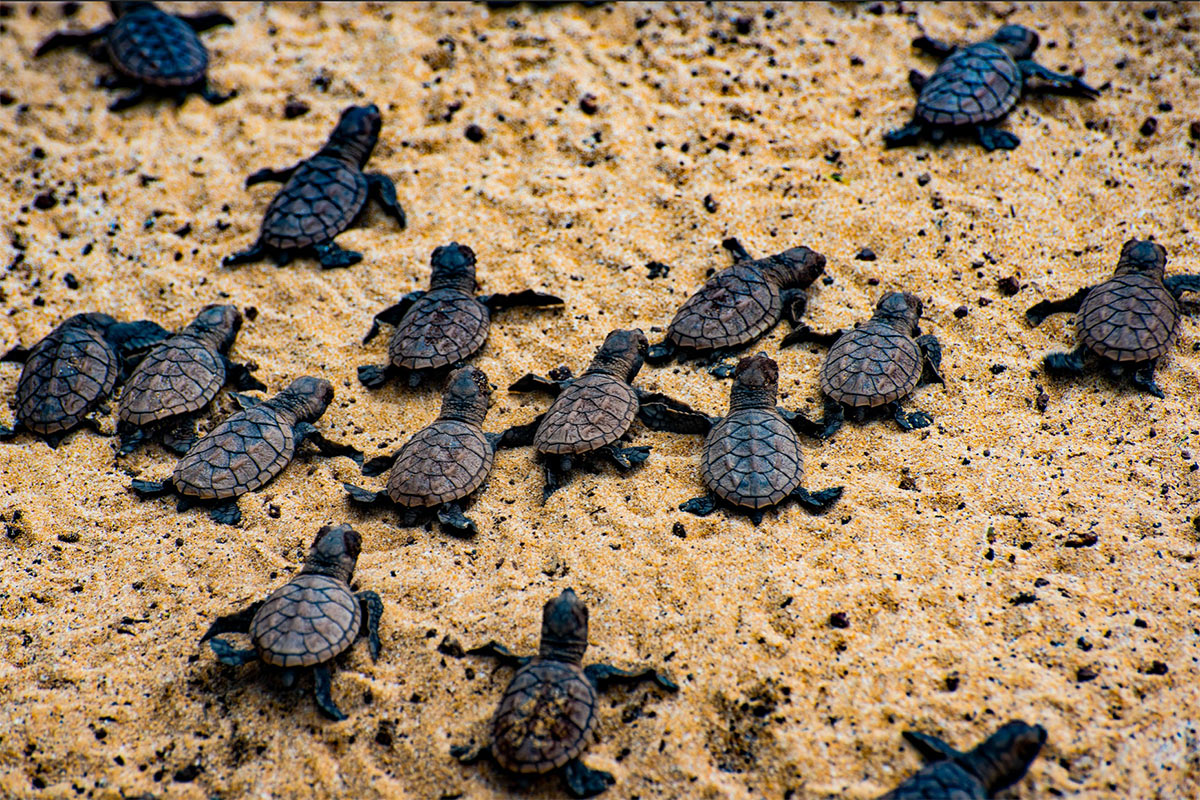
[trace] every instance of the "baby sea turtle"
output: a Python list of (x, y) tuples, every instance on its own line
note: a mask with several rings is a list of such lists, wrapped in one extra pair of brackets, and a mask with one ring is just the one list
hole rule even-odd
[(1200, 292), (1200, 275), (1176, 275), (1165, 277), (1166, 250), (1153, 241), (1131, 239), (1124, 244), (1113, 277), (1094, 287), (1088, 287), (1063, 300), (1040, 302), (1026, 311), (1027, 321), (1036, 326), (1049, 315), (1062, 312), (1075, 312), (1080, 344), (1072, 353), (1051, 353), (1044, 360), (1045, 369), (1052, 374), (1077, 375), (1084, 371), (1084, 356), (1091, 350), (1116, 378), (1128, 373), (1137, 387), (1157, 397), (1164, 396), (1153, 375), (1157, 362), (1171, 346), (1179, 325), (1180, 311), (1177, 301), (1185, 291)]
[(1011, 721), (970, 752), (959, 752), (937, 737), (906, 730), (903, 735), (919, 752), (930, 763), (879, 800), (987, 800), (1022, 779), (1048, 737), (1045, 729), (1039, 725), (1032, 726), (1020, 721)]
[(56, 33), (41, 43), (34, 52), (35, 57), (60, 47), (92, 45), (98, 39), (103, 40), (103, 47), (94, 49), (95, 56), (112, 64), (118, 74), (102, 81), (106, 88), (133, 87), (132, 93), (114, 100), (109, 106), (110, 111), (120, 111), (136, 104), (150, 94), (173, 96), (181, 102), (188, 93), (197, 93), (212, 105), (222, 104), (237, 94), (220, 94), (209, 86), (206, 75), (210, 57), (196, 33), (221, 25), (233, 25), (233, 20), (224, 14), (211, 12), (189, 15), (175, 15), (160, 10), (151, 2), (111, 2), (110, 6), (116, 19), (111, 23), (89, 31)]
[(311, 441), (324, 456), (347, 456), (361, 463), (361, 455), (354, 448), (329, 442), (312, 424), (321, 417), (334, 396), (333, 386), (327, 380), (306, 376), (297, 379), (275, 397), (263, 402), (241, 395), (233, 395), (243, 407), (196, 442), (179, 461), (169, 479), (156, 482), (133, 480), (131, 489), (142, 498), (172, 493), (178, 494), (178, 510), (183, 511), (199, 502), (211, 505), (210, 515), (214, 521), (235, 526), (242, 519), (236, 498), (262, 487), (287, 467), (304, 441)]
[[(647, 360), (652, 364), (666, 363), (673, 355), (684, 359), (702, 354), (716, 363), (732, 352), (751, 344), (771, 330), (785, 316), (792, 325), (797, 325), (807, 303), (805, 289), (823, 273), (826, 261), (824, 256), (806, 247), (795, 247), (778, 254), (760, 259), (752, 259), (737, 238), (728, 238), (722, 244), (734, 257), (734, 265), (715, 274), (679, 308), (670, 324), (665, 341), (648, 349)], [(720, 377), (727, 377), (732, 373), (728, 365), (720, 365), (711, 371)]]
[(29, 350), (17, 347), (5, 354), (4, 361), (25, 362), (18, 381), (15, 403), (15, 424), (13, 428), (0, 428), (0, 438), (10, 438), (23, 430), (42, 436), (52, 447), (56, 447), (70, 430), (82, 423), (95, 425), (85, 417), (100, 405), (148, 348), (168, 336), (168, 332), (153, 322), (143, 321), (120, 323), (110, 316), (95, 312), (75, 315), (67, 319)]
[(914, 143), (927, 133), (933, 141), (941, 141), (948, 131), (973, 131), (986, 150), (1013, 149), (1021, 142), (1018, 136), (994, 126), (1016, 105), (1028, 80), (1034, 78), (1045, 81), (1049, 89), (1095, 98), (1100, 93), (1075, 76), (1053, 72), (1030, 59), (1040, 42), (1037, 33), (1021, 25), (1005, 25), (990, 39), (961, 48), (923, 36), (913, 41), (914, 46), (933, 56), (945, 59), (929, 78), (914, 70), (909, 74), (910, 83), (919, 94), (913, 120), (908, 126), (886, 133), (883, 140), (889, 148)]
[(813, 424), (805, 431), (822, 438), (829, 438), (842, 426), (847, 410), (858, 420), (874, 409), (883, 409), (904, 430), (925, 428), (933, 421), (924, 411), (905, 413), (899, 403), (924, 382), (944, 382), (939, 372), (942, 354), (940, 344), (933, 334), (921, 335), (919, 325), (923, 304), (919, 298), (909, 292), (890, 292), (881, 298), (870, 321), (848, 331), (817, 335), (806, 326), (795, 331), (783, 340), (785, 345), (800, 341), (833, 342), (820, 371), (820, 387), (826, 398), (823, 421)]
[[(353, 593), (350, 584), (361, 548), (361, 536), (349, 525), (326, 525), (320, 529), (299, 574), (267, 597), (234, 614), (218, 617), (199, 641), (207, 642), (221, 663), (238, 666), (258, 660), (280, 672), (284, 684), (289, 687), (294, 683), (297, 669), (311, 668), (314, 676), (315, 697), (319, 710), (335, 721), (347, 719), (332, 700), (330, 662), (360, 638), (367, 637), (372, 660), (377, 660), (381, 648), (378, 627), (384, 607), (378, 594), (372, 591)], [(227, 641), (214, 637), (227, 633), (249, 633), (253, 648), (237, 649)]]
[(650, 447), (620, 447), (635, 419), (648, 402), (659, 408), (689, 410), (687, 406), (663, 395), (644, 391), (631, 385), (642, 365), (648, 342), (640, 329), (612, 331), (584, 374), (574, 380), (569, 369), (562, 367), (550, 372), (550, 381), (528, 373), (509, 387), (510, 391), (543, 391), (557, 397), (549, 409), (531, 422), (505, 431), (503, 435), (506, 446), (533, 445), (543, 462), (545, 475), (544, 500), (563, 485), (567, 474), (578, 461), (603, 456), (625, 471), (645, 461), (650, 451)]
[(674, 409), (653, 403), (647, 405), (645, 416), (650, 427), (684, 433), (706, 433), (701, 464), (701, 477), (710, 494), (687, 501), (679, 509), (702, 517), (711, 514), (721, 504), (749, 516), (758, 525), (765, 510), (792, 497), (813, 513), (824, 511), (841, 497), (843, 488), (835, 487), (811, 493), (802, 487), (803, 463), (799, 440), (794, 429), (803, 427), (801, 416), (777, 407), (778, 367), (774, 360), (761, 353), (741, 360), (735, 369), (728, 415), (722, 419), (709, 417), (689, 409)]
[(591, 797), (604, 791), (615, 781), (610, 773), (587, 768), (580, 756), (595, 739), (598, 692), (615, 683), (632, 684), (648, 680), (673, 693), (678, 688), (667, 676), (649, 667), (632, 672), (601, 664), (581, 667), (588, 642), (588, 608), (569, 587), (544, 605), (540, 650), (536, 657), (518, 657), (495, 641), (467, 653), (495, 657), (504, 665), (517, 668), (492, 721), (491, 743), (475, 749), (465, 746), (453, 747), (450, 754), (467, 764), (488, 756), (507, 772), (542, 775), (560, 769), (567, 787), (574, 797)]
[(231, 362), (226, 356), (242, 323), (242, 313), (234, 305), (208, 305), (183, 330), (153, 348), (141, 362), (127, 381), (118, 406), (118, 431), (122, 439), (118, 455), (127, 455), (147, 438), (153, 428), (167, 429), (164, 442), (168, 448), (182, 456), (196, 440), (191, 415), (209, 404), (226, 382), (234, 381), (239, 389), (265, 390), (265, 386), (251, 376), (246, 366)]
[(359, 381), (371, 388), (377, 388), (393, 375), (406, 377), (410, 386), (416, 388), (425, 378), (472, 356), (482, 348), (487, 338), (492, 312), (516, 306), (547, 306), (564, 304), (562, 298), (529, 290), (513, 293), (476, 296), (475, 253), (468, 247), (452, 243), (434, 250), (431, 259), (432, 270), (429, 291), (416, 291), (407, 295), (398, 303), (377, 314), (363, 342), (367, 343), (378, 334), (380, 322), (396, 326), (388, 347), (389, 364), (385, 365), (363, 365), (358, 368)]
[(364, 173), (363, 169), (377, 143), (381, 127), (381, 117), (378, 107), (373, 105), (346, 107), (328, 141), (314, 156), (284, 170), (262, 169), (246, 178), (246, 187), (269, 181), (285, 183), (266, 210), (258, 240), (249, 249), (226, 257), (223, 263), (230, 266), (259, 260), (270, 254), (279, 266), (286, 265), (297, 251), (314, 253), (324, 269), (347, 267), (362, 260), (361, 253), (341, 249), (332, 239), (356, 223), (365, 210), (370, 195), (404, 228), (406, 224), (405, 214), (398, 202), (392, 179), (380, 173)]

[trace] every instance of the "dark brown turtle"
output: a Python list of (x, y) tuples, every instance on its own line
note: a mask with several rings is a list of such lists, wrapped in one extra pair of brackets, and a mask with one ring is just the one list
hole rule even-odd
[(196, 93), (213, 105), (224, 103), (237, 93), (221, 94), (209, 87), (206, 74), (210, 58), (197, 33), (221, 25), (232, 25), (234, 21), (222, 13), (210, 12), (192, 15), (175, 15), (160, 10), (151, 2), (111, 2), (110, 6), (115, 17), (113, 22), (89, 31), (55, 33), (39, 45), (34, 54), (40, 56), (51, 50), (67, 46), (87, 46), (103, 39), (103, 47), (92, 49), (95, 56), (112, 64), (118, 73), (100, 82), (107, 88), (133, 87), (132, 93), (114, 100), (109, 106), (110, 111), (119, 111), (137, 104), (149, 94), (171, 96), (181, 103), (188, 94)]
[(557, 397), (547, 411), (529, 423), (509, 429), (503, 433), (504, 446), (532, 445), (543, 462), (545, 475), (544, 500), (564, 484), (567, 474), (577, 462), (603, 456), (624, 471), (645, 461), (651, 451), (648, 446), (620, 447), (646, 402), (667, 409), (687, 409), (686, 405), (660, 394), (647, 392), (631, 385), (642, 365), (647, 342), (641, 329), (612, 331), (588, 368), (579, 378), (573, 379), (569, 369), (562, 367), (550, 372), (550, 381), (528, 373), (509, 387), (511, 391), (543, 391)]
[[(752, 259), (737, 238), (728, 238), (722, 244), (734, 257), (734, 265), (714, 275), (676, 311), (663, 342), (648, 349), (647, 358), (651, 364), (663, 364), (674, 356), (684, 359), (700, 356), (714, 363), (758, 340), (786, 317), (793, 326), (797, 324), (807, 305), (806, 290), (824, 271), (826, 257), (806, 247), (795, 247), (778, 254), (757, 260)], [(728, 377), (733, 371), (727, 364), (719, 364), (711, 372), (719, 377)]]
[(518, 657), (496, 641), (468, 651), (472, 655), (490, 656), (518, 670), (506, 689), (491, 726), (491, 742), (480, 747), (460, 746), (451, 749), (451, 754), (465, 764), (487, 757), (509, 773), (542, 775), (560, 769), (567, 787), (574, 797), (590, 797), (604, 791), (615, 781), (610, 773), (586, 768), (580, 757), (595, 738), (598, 692), (611, 685), (651, 681), (673, 693), (678, 687), (664, 674), (648, 667), (631, 672), (602, 664), (581, 666), (587, 646), (588, 608), (569, 587), (544, 605), (540, 650), (537, 657)]
[(355, 225), (364, 212), (370, 196), (404, 228), (406, 224), (405, 214), (398, 202), (392, 179), (380, 173), (364, 173), (363, 169), (377, 143), (381, 127), (381, 116), (378, 108), (373, 105), (346, 107), (328, 141), (316, 154), (292, 167), (281, 170), (264, 168), (246, 178), (246, 187), (269, 181), (285, 183), (267, 208), (258, 240), (248, 249), (226, 257), (223, 263), (230, 266), (259, 260), (270, 255), (280, 267), (287, 264), (297, 252), (313, 252), (324, 269), (348, 267), (362, 260), (361, 253), (341, 249), (333, 240), (338, 234)]
[(931, 416), (921, 411), (905, 413), (899, 403), (924, 382), (944, 382), (939, 372), (942, 354), (940, 344), (933, 334), (921, 335), (919, 325), (923, 305), (919, 298), (909, 292), (891, 292), (880, 298), (870, 321), (845, 332), (818, 334), (803, 325), (783, 340), (783, 346), (804, 340), (832, 345), (820, 370), (820, 388), (826, 398), (823, 421), (812, 422), (806, 432), (828, 439), (842, 426), (847, 410), (857, 421), (876, 409), (884, 411), (904, 430), (924, 428), (932, 424)]
[(701, 462), (701, 477), (710, 494), (687, 501), (679, 509), (702, 517), (710, 514), (721, 505), (749, 516), (756, 525), (761, 521), (764, 511), (792, 498), (813, 513), (824, 511), (841, 497), (843, 488), (835, 487), (810, 493), (801, 485), (804, 477), (802, 451), (794, 428), (804, 429), (800, 415), (777, 407), (778, 367), (765, 353), (741, 359), (735, 370), (728, 416), (714, 419), (688, 408), (674, 409), (655, 403), (646, 404), (645, 418), (650, 427), (682, 433), (706, 433)]
[[(320, 529), (299, 574), (267, 597), (238, 612), (217, 618), (200, 640), (201, 644), (207, 641), (220, 662), (236, 667), (258, 660), (279, 672), (284, 684), (289, 687), (294, 683), (297, 669), (311, 669), (314, 676), (315, 697), (319, 710), (335, 721), (347, 719), (332, 700), (330, 663), (360, 638), (367, 636), (371, 658), (377, 661), (380, 650), (378, 627), (384, 607), (378, 594), (372, 591), (353, 593), (350, 584), (361, 548), (361, 536), (349, 525), (326, 525)], [(227, 633), (249, 633), (253, 648), (239, 650), (225, 640), (213, 637)]]
[(118, 456), (133, 452), (156, 429), (165, 430), (164, 445), (182, 456), (195, 442), (193, 414), (209, 404), (223, 385), (231, 381), (240, 389), (266, 390), (265, 385), (253, 378), (245, 365), (232, 362), (226, 356), (242, 324), (242, 314), (234, 305), (209, 305), (183, 330), (153, 348), (140, 363), (125, 384), (118, 408), (118, 430), (121, 440)]
[(919, 752), (930, 763), (878, 800), (986, 800), (1020, 781), (1038, 755), (1047, 738), (1047, 732), (1039, 725), (1029, 725), (1019, 720), (1008, 723), (974, 749), (965, 753), (956, 750), (940, 738), (912, 731), (905, 731), (903, 735)]
[(410, 387), (418, 387), (425, 378), (445, 370), (477, 353), (486, 341), (493, 311), (518, 306), (550, 306), (563, 304), (562, 298), (529, 290), (513, 293), (476, 296), (475, 253), (468, 247), (453, 243), (434, 249), (431, 259), (430, 291), (416, 291), (407, 295), (398, 303), (377, 314), (363, 342), (368, 343), (378, 334), (380, 322), (396, 326), (388, 347), (389, 364), (385, 365), (361, 365), (358, 369), (359, 380), (371, 389), (381, 386), (392, 376), (406, 377)]
[(1026, 311), (1027, 321), (1036, 326), (1049, 315), (1062, 312), (1075, 312), (1080, 344), (1072, 353), (1051, 353), (1044, 360), (1045, 369), (1052, 374), (1077, 375), (1084, 371), (1084, 357), (1089, 350), (1098, 357), (1114, 378), (1129, 374), (1137, 387), (1157, 397), (1164, 396), (1153, 375), (1157, 362), (1170, 348), (1178, 328), (1180, 315), (1178, 300), (1184, 292), (1200, 292), (1200, 275), (1165, 275), (1166, 250), (1153, 241), (1131, 239), (1124, 244), (1114, 276), (1097, 286), (1082, 289), (1064, 300), (1040, 302)]
[(986, 150), (1013, 149), (1020, 143), (1018, 136), (994, 126), (1016, 106), (1029, 78), (1044, 81), (1047, 89), (1094, 98), (1100, 93), (1075, 76), (1054, 72), (1030, 60), (1040, 41), (1037, 33), (1021, 25), (1005, 25), (990, 39), (961, 48), (923, 36), (913, 41), (914, 46), (944, 60), (929, 78), (914, 70), (909, 75), (910, 83), (919, 94), (913, 121), (906, 127), (889, 132), (883, 137), (888, 148), (911, 144), (928, 134), (933, 141), (941, 141), (948, 131), (972, 131)]
[(122, 324), (108, 315), (93, 312), (71, 316), (29, 350), (18, 347), (5, 354), (3, 361), (25, 362), (18, 381), (14, 407), (15, 421), (13, 428), (0, 428), (0, 439), (11, 438), (23, 430), (42, 436), (51, 447), (56, 447), (71, 430), (82, 423), (96, 427), (87, 416), (101, 404), (149, 347), (169, 335), (163, 328), (148, 320)]
[(264, 402), (241, 395), (233, 395), (243, 407), (196, 442), (179, 461), (169, 479), (155, 482), (134, 480), (131, 487), (136, 494), (145, 497), (174, 493), (178, 495), (178, 509), (182, 511), (201, 503), (211, 505), (210, 515), (214, 521), (235, 526), (242, 519), (236, 498), (263, 486), (286, 468), (303, 442), (312, 442), (324, 456), (346, 456), (361, 463), (361, 454), (352, 447), (331, 443), (311, 424), (321, 417), (335, 395), (332, 386), (327, 380), (306, 376), (297, 379), (275, 397)]

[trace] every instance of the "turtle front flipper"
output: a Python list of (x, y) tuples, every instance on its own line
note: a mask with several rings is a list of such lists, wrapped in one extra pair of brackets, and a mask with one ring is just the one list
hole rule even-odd
[(780, 347), (784, 347), (805, 342), (811, 342), (827, 348), (832, 346), (844, 332), (840, 329), (827, 333), (819, 333), (806, 324), (800, 324), (787, 334), (780, 343)]
[(780, 293), (783, 316), (793, 328), (801, 324), (800, 320), (806, 310), (808, 298), (804, 289), (786, 289)]
[(1003, 150), (1014, 150), (1020, 143), (1020, 138), (1014, 134), (989, 124), (976, 125), (975, 131), (979, 141), (986, 151)]
[(328, 717), (336, 722), (344, 721), (348, 717), (333, 702), (331, 689), (332, 677), (328, 664), (319, 664), (313, 667), (314, 685), (314, 695), (318, 708)]
[(911, 87), (919, 94), (924, 87), (928, 80), (928, 76), (917, 70), (913, 69), (909, 71), (908, 77), (908, 81)]
[(12, 348), (0, 356), (0, 361), (14, 363), (24, 363), (28, 358), (30, 354), (30, 349), (18, 345)]
[(945, 384), (944, 378), (941, 374), (940, 369), (942, 358), (942, 350), (939, 340), (932, 334), (926, 334), (916, 338), (916, 342), (923, 353), (924, 363), (920, 383), (931, 383), (935, 382)]
[(1026, 79), (1035, 78), (1044, 81), (1054, 88), (1092, 99), (1099, 97), (1100, 92), (1086, 83), (1081, 79), (1073, 75), (1055, 72), (1031, 60), (1017, 60), (1017, 64)]
[(164, 447), (177, 455), (182, 456), (188, 452), (198, 439), (195, 428), (195, 423), (192, 418), (188, 417), (180, 420), (163, 431), (161, 440)]
[(907, 413), (902, 408), (899, 403), (892, 403), (891, 407), (893, 419), (902, 430), (907, 431), (929, 427), (932, 423), (932, 418), (924, 412), (918, 411)]
[(1164, 279), (1164, 283), (1166, 287), (1177, 300), (1181, 298), (1183, 293), (1188, 292), (1200, 292), (1200, 276), (1196, 275), (1173, 275)]
[(649, 347), (644, 358), (647, 363), (657, 366), (667, 362), (677, 354), (677, 347), (668, 339), (660, 343)]
[(241, 666), (258, 660), (259, 656), (255, 649), (238, 649), (221, 639), (211, 639), (208, 644), (219, 662), (231, 666)]
[(254, 376), (249, 366), (224, 358), (226, 373), (226, 384), (231, 385), (239, 391), (266, 391), (268, 387)]
[(717, 501), (714, 495), (709, 494), (705, 496), (697, 497), (683, 503), (679, 506), (679, 510), (702, 517), (712, 514), (717, 508)]
[(843, 495), (844, 487), (832, 487), (814, 492), (810, 492), (802, 487), (798, 487), (791, 494), (809, 513), (821, 513), (829, 509)]
[(382, 365), (364, 364), (357, 367), (357, 375), (361, 384), (368, 388), (374, 389), (382, 387), (388, 380), (398, 374), (396, 369), (390, 364)]
[(826, 425), (824, 420), (820, 421), (814, 420), (801, 413), (782, 408), (776, 409), (787, 423), (798, 433), (814, 438), (824, 438), (824, 432)]
[(537, 307), (563, 305), (565, 301), (561, 298), (551, 294), (539, 292), (531, 289), (527, 289), (518, 292), (493, 294), (481, 296), (478, 300), (493, 311), (522, 306)]
[(170, 332), (152, 321), (141, 320), (133, 322), (113, 324), (105, 333), (105, 338), (118, 352), (122, 358), (134, 362), (126, 366), (134, 366), (152, 347), (170, 336)]
[(364, 257), (359, 252), (343, 249), (334, 242), (330, 241), (320, 244), (314, 245), (313, 249), (322, 268), (327, 269), (345, 268), (361, 262)]
[(242, 411), (259, 405), (263, 402), (258, 398), (236, 392), (230, 392), (229, 395), (235, 402)]
[(249, 606), (235, 613), (217, 617), (199, 641), (203, 643), (219, 635), (227, 633), (248, 633), (253, 619), (264, 601), (257, 601)]
[(751, 256), (739, 240), (735, 237), (729, 237), (721, 242), (722, 247), (729, 252), (735, 264), (753, 260)]
[(668, 677), (653, 668), (646, 667), (636, 671), (628, 671), (604, 664), (593, 664), (584, 669), (585, 674), (588, 679), (597, 690), (602, 690), (613, 685), (633, 685), (645, 681), (652, 681), (662, 688), (673, 692), (678, 690), (678, 686)]
[(236, 498), (213, 506), (209, 511), (209, 516), (214, 522), (231, 526), (238, 526), (242, 520), (242, 513), (236, 499)]
[(356, 597), (360, 602), (364, 621), (359, 632), (360, 637), (364, 636), (368, 637), (368, 648), (373, 661), (377, 661), (381, 648), (381, 643), (378, 630), (381, 617), (385, 607), (380, 597), (376, 592), (367, 590), (357, 593)]
[(464, 515), (458, 503), (444, 503), (437, 511), (437, 518), (444, 531), (456, 537), (469, 537), (474, 535), (477, 531), (476, 523)]
[(543, 467), (545, 485), (543, 491), (543, 504), (545, 504), (554, 493), (568, 483), (570, 471), (573, 465), (573, 459), (568, 455), (560, 455), (548, 454), (544, 456)]
[(953, 760), (963, 755), (946, 742), (937, 737), (913, 731), (904, 731), (902, 735), (921, 755), (928, 762), (933, 763), (944, 760)]
[(366, 477), (374, 477), (382, 474), (390, 470), (401, 450), (398, 450), (390, 454), (376, 457), (364, 462), (361, 469), (361, 474)]
[(1044, 300), (1030, 307), (1025, 313), (1027, 322), (1033, 326), (1037, 326), (1049, 316), (1059, 313), (1076, 313), (1092, 287), (1085, 287), (1067, 298), (1060, 300)]
[(368, 344), (379, 332), (381, 323), (396, 326), (403, 318), (413, 303), (425, 295), (426, 291), (415, 291), (406, 295), (397, 303), (381, 311), (374, 316), (371, 326), (361, 343)]
[(7, 441), (15, 437), (20, 433), (21, 429), (20, 423), (16, 423), (13, 427), (0, 426), (0, 441)]
[(912, 42), (913, 47), (927, 54), (943, 60), (958, 49), (957, 45), (933, 38), (925, 35), (914, 38)]
[(290, 179), (299, 165), (294, 166), (278, 170), (271, 168), (263, 168), (249, 175), (245, 180), (245, 187), (249, 188), (254, 185), (266, 182), (273, 182), (284, 183)]
[(322, 456), (329, 458), (342, 456), (351, 459), (361, 466), (363, 462), (363, 456), (361, 451), (351, 445), (335, 443), (326, 438), (318, 429), (309, 422), (302, 421), (295, 424), (294, 431), (297, 449), (304, 442), (311, 442)]
[(113, 26), (109, 24), (92, 30), (79, 32), (63, 31), (57, 32), (41, 42), (34, 51), (34, 57), (39, 57), (50, 51), (67, 47), (77, 47), (89, 45), (99, 39), (106, 37)]
[(482, 760), (493, 760), (490, 745), (486, 744), (478, 747), (474, 747), (467, 745), (455, 745), (450, 748), (450, 755), (464, 765), (470, 765)]
[(405, 229), (407, 225), (406, 215), (398, 200), (395, 185), (391, 178), (380, 173), (364, 173), (368, 186), (368, 190), (384, 211), (396, 220), (401, 230)]
[(552, 380), (531, 373), (527, 373), (508, 387), (508, 391), (521, 392), (541, 391), (555, 398), (559, 395), (564, 387), (564, 382)]
[(206, 31), (212, 28), (224, 25), (234, 25), (234, 20), (225, 14), (218, 12), (209, 12), (191, 15), (175, 15), (179, 19), (189, 26), (197, 33)]
[[(511, 427), (502, 432), (494, 442), (494, 448), (498, 450), (532, 445), (535, 434), (545, 415), (543, 414), (528, 423)], [(488, 434), (489, 438), (494, 434)]]
[(467, 655), (481, 656), (495, 658), (503, 665), (519, 669), (529, 663), (533, 659), (529, 657), (521, 657), (514, 654), (505, 646), (493, 640), (484, 645), (467, 650)]
[(718, 420), (693, 409), (689, 406), (664, 395), (650, 392), (639, 392), (640, 405), (638, 415), (642, 422), (652, 430), (665, 431), (683, 434), (706, 434)]
[(578, 798), (587, 798), (595, 796), (605, 791), (616, 782), (612, 774), (605, 771), (592, 769), (583, 764), (582, 760), (577, 757), (566, 764), (563, 768), (563, 776), (564, 782), (572, 796)]
[(884, 142), (887, 149), (915, 144), (923, 138), (927, 131), (927, 125), (915, 120), (906, 126), (884, 133)]
[(121, 423), (118, 427), (119, 445), (116, 453), (117, 457), (123, 457), (132, 453), (145, 442), (149, 435), (144, 428), (131, 426), (125, 423)]

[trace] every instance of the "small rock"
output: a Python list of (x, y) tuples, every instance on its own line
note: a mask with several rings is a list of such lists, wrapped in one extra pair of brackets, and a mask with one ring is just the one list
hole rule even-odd
[(850, 623), (847, 615), (843, 612), (833, 612), (829, 618), (829, 623), (831, 627), (839, 629), (845, 629), (849, 627)]
[(997, 375), (1003, 373), (1008, 369), (1007, 365), (1002, 364), (998, 363), (995, 363), (990, 366), (989, 370), (993, 375)]
[(1081, 683), (1091, 681), (1098, 677), (1098, 671), (1090, 665), (1085, 665), (1077, 670), (1076, 680)]
[(676, 521), (672, 527), (671, 534), (679, 538), (686, 538), (687, 533), (684, 525), (680, 522)]
[(476, 143), (481, 142), (485, 136), (484, 131), (479, 125), (472, 123), (465, 128), (464, 135), (469, 141)]
[(670, 270), (670, 266), (657, 261), (651, 261), (647, 263), (648, 273), (648, 277), (651, 279), (655, 279), (659, 277), (667, 277)]
[(877, 277), (870, 277), (867, 281), (868, 285), (875, 286), (879, 285), (880, 281)]
[(269, 518), (278, 519), (281, 517), (281, 510), (280, 506), (274, 504), (270, 504), (267, 509)]
[(58, 202), (53, 190), (51, 190), (38, 194), (33, 201), (33, 205), (40, 210), (49, 210), (56, 206)]
[(1035, 400), (1035, 406), (1039, 412), (1045, 413), (1050, 399), (1048, 394), (1044, 391), (1042, 386), (1038, 385), (1036, 387), (1038, 394)]
[(753, 18), (748, 16), (739, 16), (733, 20), (735, 28), (738, 34), (745, 35), (751, 33), (753, 25)]
[[(1193, 121), (1189, 127), (1189, 132), (1191, 140), (1200, 140), (1200, 121)], [(0, 93), (0, 103), (2, 103), (3, 99), (2, 93)]]
[(961, 305), (955, 309), (953, 313), (956, 318), (960, 319), (964, 318), (968, 315), (969, 311), (968, 307), (964, 305)]
[(595, 115), (599, 109), (598, 103), (598, 99), (594, 94), (586, 93), (581, 98), (579, 102), (579, 107), (582, 112), (588, 115)]
[(989, 298), (980, 296), (978, 300), (979, 307), (985, 307), (991, 304), (992, 300)]
[(855, 257), (857, 260), (871, 262), (877, 259), (876, 253), (871, 248), (862, 248)]
[(63, 277), (64, 282), (67, 287), (72, 290), (78, 289), (79, 283), (76, 277), (73, 273), (68, 272)]
[(283, 113), (286, 119), (293, 119), (305, 115), (310, 111), (310, 107), (306, 102), (296, 99), (289, 99), (285, 105)]
[(438, 652), (456, 658), (464, 658), (465, 652), (458, 641), (447, 634), (437, 647)]
[(931, 180), (931, 176), (927, 173), (921, 173), (916, 179), (918, 185), (923, 187), (928, 184)]
[(703, 208), (709, 213), (714, 213), (718, 210), (718, 206), (715, 200), (710, 193), (703, 198)]
[(1168, 673), (1169, 669), (1167, 664), (1161, 661), (1155, 660), (1150, 663), (1142, 672), (1148, 675), (1164, 675)]
[(1002, 278), (998, 281), (998, 287), (1001, 293), (1007, 296), (1012, 296), (1017, 294), (1021, 290), (1021, 285), (1015, 276), (1011, 276)]
[(81, 536), (76, 532), (68, 532), (57, 535), (57, 539), (62, 542), (67, 543), (79, 543)]
[(1142, 124), (1139, 130), (1142, 136), (1152, 136), (1157, 131), (1158, 123), (1155, 117), (1148, 117)]

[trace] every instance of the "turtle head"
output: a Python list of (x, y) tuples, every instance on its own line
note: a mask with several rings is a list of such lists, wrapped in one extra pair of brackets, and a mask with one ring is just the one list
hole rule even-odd
[(361, 548), (361, 535), (348, 524), (324, 526), (319, 530), (306, 559), (302, 574), (320, 574), (336, 578), (349, 583), (354, 571)]
[(540, 658), (580, 664), (587, 647), (588, 627), (588, 609), (572, 589), (567, 588), (561, 594), (547, 602), (544, 607), (541, 640), (539, 654)]
[(906, 334), (910, 334), (915, 331), (923, 310), (922, 301), (915, 295), (909, 292), (892, 292), (882, 296), (876, 306), (873, 318), (878, 321), (886, 323)]
[(334, 397), (333, 385), (327, 380), (310, 376), (305, 376), (295, 380), (271, 402), (292, 409), (301, 420), (312, 422), (321, 417)]
[(470, 247), (453, 242), (447, 245), (436, 247), (431, 256), (431, 289), (444, 288), (457, 288), (472, 295), (475, 291), (476, 271), (475, 273), (476, 255)]
[(779, 373), (778, 364), (765, 353), (761, 353), (742, 358), (735, 368), (731, 390), (730, 411), (748, 408), (773, 408), (776, 403)]
[(455, 370), (449, 375), (439, 419), (456, 420), (478, 426), (482, 426), (488, 410), (491, 393), (491, 388), (486, 374), (481, 370), (472, 366), (466, 366)]
[(1166, 251), (1163, 246), (1153, 241), (1131, 239), (1123, 245), (1116, 270), (1116, 274), (1128, 274), (1142, 272), (1157, 273), (1161, 275), (1165, 271), (1166, 259)]
[(649, 346), (648, 341), (641, 329), (613, 330), (607, 337), (586, 372), (609, 374), (631, 383), (641, 368)]
[(1036, 32), (1022, 25), (1010, 24), (1000, 28), (992, 38), (991, 42), (1007, 52), (1011, 58), (1018, 61), (1030, 58), (1040, 44), (1040, 38)]
[(797, 246), (780, 253), (755, 262), (760, 265), (766, 278), (782, 288), (791, 288), (802, 289), (808, 287), (824, 272), (826, 260), (823, 255), (805, 246)]
[(243, 321), (241, 311), (234, 305), (212, 305), (205, 306), (192, 322), (184, 330), (210, 344), (221, 353), (227, 351), (234, 341)]
[(1047, 731), (1041, 725), (1029, 725), (1021, 721), (1011, 721), (962, 758), (965, 763), (980, 779), (990, 797), (1020, 780), (1039, 753), (1047, 738)]
[(382, 124), (380, 111), (375, 104), (364, 106), (352, 106), (345, 109), (342, 113), (338, 123), (325, 146), (321, 149), (321, 154), (343, 161), (359, 169), (365, 165), (377, 142)]
[(118, 18), (140, 8), (149, 7), (153, 7), (155, 3), (144, 0), (132, 1), (128, 0), (109, 2), (110, 9), (114, 17)]

